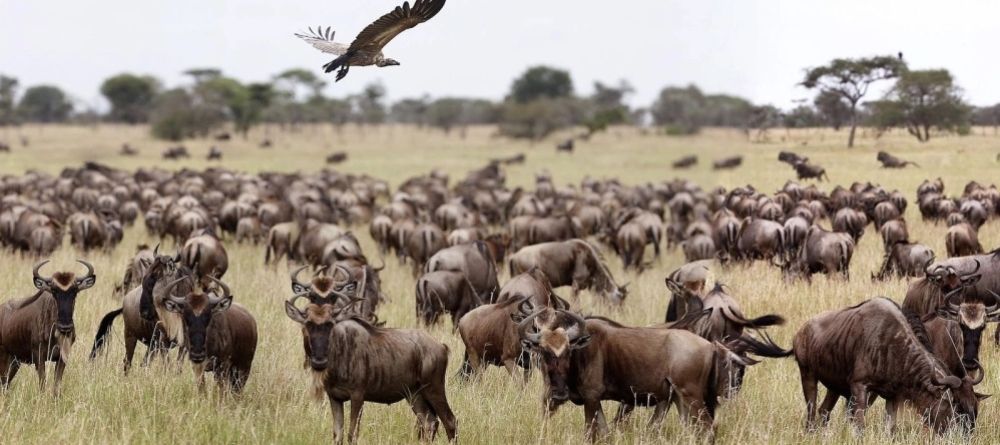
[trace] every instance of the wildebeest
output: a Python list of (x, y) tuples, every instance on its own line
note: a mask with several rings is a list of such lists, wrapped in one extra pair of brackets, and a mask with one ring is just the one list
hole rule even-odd
[(422, 330), (377, 328), (346, 310), (329, 305), (309, 305), (303, 310), (295, 306), (294, 299), (285, 303), (286, 315), (301, 326), (310, 346), (309, 361), (312, 369), (315, 389), (323, 388), (330, 402), (334, 421), (333, 430), (334, 443), (340, 443), (343, 436), (344, 402), (351, 401), (350, 425), (348, 439), (352, 444), (356, 441), (363, 404), (367, 401), (391, 405), (406, 398), (417, 416), (421, 439), (433, 439), (439, 418), (444, 425), (448, 438), (454, 441), (456, 434), (456, 420), (447, 401), (445, 382), (449, 349)]
[(873, 280), (883, 280), (892, 275), (899, 277), (920, 277), (924, 275), (926, 269), (934, 260), (934, 252), (928, 247), (922, 244), (900, 241), (888, 246), (883, 262), (878, 274), (872, 274)]
[(206, 159), (209, 160), (222, 160), (223, 152), (216, 146), (212, 146), (208, 151)]
[(824, 168), (815, 164), (811, 164), (807, 162), (800, 162), (793, 164), (796, 173), (799, 180), (808, 179), (829, 180), (829, 179)]
[(868, 223), (868, 219), (865, 213), (851, 208), (842, 208), (835, 213), (832, 223), (833, 232), (841, 232), (849, 234), (856, 244), (863, 234)]
[(348, 153), (341, 151), (331, 153), (331, 154), (327, 156), (325, 160), (327, 164), (337, 164), (345, 162), (348, 158)]
[(440, 227), (432, 223), (424, 223), (415, 227), (409, 236), (406, 242), (406, 252), (413, 263), (413, 275), (416, 276), (424, 269), (425, 265), (431, 257), (439, 251), (447, 247), (447, 240), (445, 235)]
[(184, 146), (176, 146), (165, 149), (162, 153), (163, 159), (174, 160), (185, 158), (190, 158), (187, 148)]
[(63, 375), (76, 335), (74, 313), (76, 298), (80, 292), (94, 286), (96, 279), (93, 267), (84, 260), (76, 260), (87, 268), (87, 274), (79, 278), (72, 272), (57, 272), (47, 278), (39, 275), (39, 269), (50, 261), (46, 259), (33, 267), (33, 283), (38, 291), (31, 297), (9, 301), (0, 307), (0, 386), (6, 390), (22, 364), (34, 364), (38, 374), (40, 387), (44, 390), (46, 378), (46, 362), (55, 362), (53, 393), (58, 396)]
[(425, 273), (417, 281), (415, 294), (416, 296), (416, 316), (426, 327), (436, 324), (441, 314), (446, 312), (451, 314), (453, 331), (458, 329), (458, 322), (465, 314), (484, 303), (483, 297), (477, 293), (463, 272), (442, 270)]
[[(227, 285), (213, 277), (208, 277), (221, 288), (222, 296), (218, 295), (218, 291), (203, 291), (197, 284), (186, 297), (169, 296), (170, 291), (178, 282), (168, 284), (166, 290), (167, 296), (164, 303), (166, 310), (180, 315), (184, 329), (185, 343), (188, 349), (188, 358), (192, 362), (200, 390), (205, 390), (205, 372), (213, 372), (219, 389), (227, 389), (239, 394), (248, 380), (257, 345), (257, 326), (254, 318), (242, 305), (232, 303), (233, 297)], [(189, 280), (185, 276), (177, 281)]]
[(192, 271), (199, 280), (208, 277), (222, 278), (228, 269), (228, 255), (224, 246), (220, 240), (211, 233), (206, 233), (188, 239), (184, 244), (180, 252), (180, 263)]
[(586, 241), (581, 239), (573, 239), (566, 241), (543, 243), (525, 247), (510, 257), (509, 268), (511, 275), (524, 273), (536, 267), (544, 273), (552, 287), (571, 285), (574, 298), (578, 296), (579, 291), (585, 289), (594, 291), (612, 303), (621, 304), (627, 293), (627, 286), (618, 286), (598, 251)]
[(786, 151), (780, 151), (777, 158), (779, 162), (782, 162), (794, 167), (796, 164), (808, 162), (808, 158), (797, 154), (797, 153)]
[(738, 361), (748, 366), (752, 363), (737, 356), (720, 344), (710, 342), (688, 331), (676, 329), (626, 327), (608, 319), (596, 317), (586, 319), (570, 311), (546, 309), (532, 313), (518, 324), (517, 330), (526, 347), (538, 354), (545, 385), (544, 401), (550, 413), (568, 401), (584, 406), (584, 425), (591, 440), (596, 441), (605, 435), (608, 429), (601, 405), (603, 400), (613, 400), (629, 406), (656, 406), (649, 423), (656, 425), (660, 423), (672, 402), (677, 405), (683, 419), (691, 420), (711, 434), (719, 395), (715, 376), (722, 372), (719, 367), (725, 360)]
[(574, 149), (575, 144), (574, 143), (574, 139), (570, 138), (560, 143), (556, 147), (557, 152), (563, 152), (572, 153)]
[(152, 264), (157, 254), (159, 246), (153, 249), (144, 244), (140, 244), (137, 248), (135, 255), (129, 260), (122, 281), (116, 284), (114, 290), (114, 294), (122, 294), (140, 285), (143, 277), (146, 271)]
[(671, 164), (674, 169), (684, 169), (689, 168), (697, 164), (699, 158), (695, 155), (690, 155), (682, 157), (676, 160)]
[(785, 271), (791, 277), (803, 277), (809, 279), (813, 273), (824, 273), (828, 275), (838, 273), (846, 279), (849, 279), (850, 262), (853, 256), (855, 244), (848, 234), (839, 232), (830, 232), (814, 225), (808, 230), (804, 243), (800, 248), (797, 255), (786, 264)]
[(894, 219), (883, 224), (879, 230), (879, 232), (882, 238), (884, 250), (888, 252), (892, 246), (898, 243), (907, 243), (909, 240), (909, 234), (905, 220), (901, 219)]
[(877, 154), (876, 159), (881, 163), (883, 168), (889, 168), (896, 169), (903, 168), (909, 165), (912, 165), (916, 167), (920, 167), (919, 165), (913, 162), (903, 160), (884, 151), (879, 151)]
[(484, 241), (475, 241), (448, 247), (440, 250), (429, 259), (425, 268), (425, 272), (445, 271), (461, 272), (472, 288), (474, 293), (486, 302), (493, 302), (500, 288), (496, 261), (490, 248), (490, 242)]
[(733, 156), (719, 159), (713, 162), (713, 169), (716, 170), (730, 169), (734, 169), (738, 167), (742, 164), (743, 158), (742, 156)]
[[(839, 398), (848, 398), (852, 424), (859, 430), (864, 427), (864, 416), (872, 395), (886, 399), (889, 428), (894, 430), (897, 411), (904, 402), (911, 403), (921, 414), (925, 423), (939, 433), (956, 424), (968, 432), (975, 424), (979, 400), (970, 378), (961, 379), (949, 373), (921, 339), (924, 335), (914, 331), (923, 327), (919, 320), (910, 322), (896, 303), (884, 298), (876, 298), (842, 310), (825, 312), (809, 320), (797, 333), (793, 342), (794, 355), (799, 366), (807, 413), (806, 424), (809, 429), (817, 427), (817, 415), (824, 426)], [(817, 404), (818, 382), (828, 389), (821, 406)]]
[(716, 246), (711, 236), (700, 233), (680, 243), (684, 253), (686, 262), (690, 262), (707, 259), (715, 258), (717, 254)]
[(739, 230), (736, 244), (738, 257), (742, 260), (755, 260), (762, 259), (771, 260), (784, 254), (785, 246), (784, 229), (782, 225), (774, 221), (757, 218), (747, 218), (742, 223)]
[(124, 156), (134, 156), (139, 154), (138, 150), (127, 143), (124, 143), (120, 150), (120, 154)]
[(946, 250), (949, 257), (957, 257), (981, 254), (984, 250), (978, 239), (978, 232), (969, 224), (964, 222), (949, 227), (945, 237)]

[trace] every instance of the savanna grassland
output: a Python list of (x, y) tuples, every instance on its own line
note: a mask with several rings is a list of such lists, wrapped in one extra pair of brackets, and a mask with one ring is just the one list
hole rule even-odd
[[(557, 184), (577, 183), (584, 177), (617, 177), (629, 185), (686, 176), (707, 188), (750, 184), (770, 194), (795, 175), (790, 167), (775, 160), (779, 149), (794, 149), (826, 168), (831, 182), (819, 184), (822, 189), (868, 180), (903, 191), (911, 202), (906, 214), (912, 238), (929, 245), (943, 258), (945, 226), (922, 223), (914, 202), (916, 185), (925, 178), (943, 177), (947, 194), (959, 194), (967, 181), (995, 182), (1000, 138), (980, 128), (968, 137), (939, 137), (923, 145), (903, 133), (888, 134), (877, 140), (862, 132), (857, 149), (844, 149), (846, 134), (823, 130), (771, 132), (769, 143), (749, 143), (741, 132), (717, 130), (690, 137), (643, 135), (633, 129), (613, 129), (577, 146), (574, 155), (555, 154), (554, 140), (533, 145), (492, 138), (492, 128), (471, 128), (465, 137), (406, 127), (346, 128), (341, 134), (328, 127), (306, 127), (294, 132), (274, 128), (254, 130), (246, 141), (236, 136), (231, 142), (193, 141), (186, 143), (194, 158), (178, 162), (161, 160), (158, 153), (170, 144), (150, 140), (146, 127), (34, 127), (0, 130), (0, 139), (13, 143), (13, 153), (0, 155), (0, 172), (18, 174), (30, 168), (54, 172), (92, 159), (116, 167), (205, 168), (204, 155), (212, 144), (224, 149), (223, 167), (244, 171), (313, 171), (324, 167), (323, 157), (334, 150), (347, 151), (350, 160), (336, 168), (349, 173), (365, 173), (388, 180), (393, 187), (409, 176), (440, 167), (456, 178), (492, 158), (526, 152), (527, 163), (506, 169), (509, 185), (532, 186), (537, 171), (549, 169)], [(227, 242), (231, 266), (226, 276), (236, 299), (256, 316), (260, 335), (256, 360), (243, 396), (219, 398), (211, 384), (209, 396), (198, 394), (189, 364), (159, 361), (123, 376), (121, 365), (124, 351), (120, 318), (106, 354), (91, 363), (86, 359), (100, 318), (121, 304), (111, 293), (137, 243), (155, 243), (138, 223), (114, 252), (87, 254), (98, 271), (97, 285), (81, 294), (76, 307), (77, 339), (58, 400), (40, 391), (32, 369), (23, 369), (0, 400), (0, 444), (127, 443), (324, 443), (332, 438), (329, 406), (312, 402), (308, 395), (310, 377), (303, 367), (300, 328), (285, 316), (281, 302), (289, 297), (288, 266), (263, 267), (263, 247)], [(805, 410), (795, 362), (788, 359), (764, 361), (750, 370), (742, 394), (722, 405), (717, 419), (719, 443), (905, 443), (935, 440), (909, 412), (895, 438), (882, 428), (883, 403), (870, 410), (864, 438), (853, 438), (839, 405), (829, 428), (810, 435), (801, 428)], [(583, 440), (583, 408), (566, 405), (546, 422), (541, 412), (542, 379), (536, 374), (525, 388), (498, 368), (490, 368), (478, 382), (464, 382), (456, 377), (464, 348), (447, 321), (430, 332), (451, 348), (448, 395), (459, 422), (459, 440), (463, 443), (579, 443)], [(902, 302), (907, 283), (904, 279), (873, 283), (867, 277), (880, 266), (882, 251), (878, 234), (869, 226), (851, 265), (851, 282), (818, 276), (811, 282), (784, 282), (776, 269), (765, 264), (716, 270), (712, 278), (728, 285), (748, 316), (782, 313), (790, 322), (770, 331), (779, 344), (788, 347), (797, 328), (813, 314), (883, 295)], [(630, 294), (622, 308), (604, 306), (586, 291), (577, 303), (583, 312), (608, 316), (630, 326), (662, 322), (668, 298), (662, 278), (684, 262), (680, 250), (668, 251), (641, 276), (622, 272), (621, 261), (606, 249), (605, 256), (619, 282), (631, 281)], [(416, 442), (413, 414), (404, 402), (390, 407), (366, 403), (360, 436), (361, 443), (395, 444)], [(390, 300), (378, 314), (390, 327), (415, 327), (413, 278), (407, 268), (388, 257), (381, 283)], [(614, 430), (609, 443), (691, 442), (698, 433), (680, 425), (674, 411), (659, 431), (645, 429), (650, 410), (639, 409), (629, 423)], [(31, 259), (3, 252), (0, 273), (4, 300), (32, 294)], [(1000, 434), (1000, 401), (983, 402), (973, 443), (993, 443)], [(1000, 355), (990, 340), (981, 353), (987, 375), (979, 391), (1000, 394)], [(883, 148), (923, 167), (889, 171), (880, 169), (874, 154)], [(715, 172), (709, 166), (712, 159), (734, 154), (744, 155), (744, 165), (735, 171)], [(1000, 245), (1000, 222), (990, 221), (979, 232), (986, 249)], [(66, 244), (54, 257), (52, 268), (74, 267), (72, 260), (83, 255)], [(669, 162), (685, 154), (698, 154), (701, 162), (689, 171), (672, 171)], [(377, 252), (366, 226), (355, 230), (370, 258)], [(116, 154), (124, 141), (141, 150), (140, 156), (128, 158)], [(275, 142), (267, 151), (256, 147), (266, 136)], [(21, 133), (31, 140), (28, 148), (16, 143)], [(604, 411), (612, 417), (616, 405), (607, 403)], [(942, 439), (963, 442), (957, 435)], [(568, 297), (568, 288), (556, 292)]]

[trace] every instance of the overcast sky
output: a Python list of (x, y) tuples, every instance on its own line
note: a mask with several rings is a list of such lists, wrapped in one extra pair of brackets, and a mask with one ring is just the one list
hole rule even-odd
[[(399, 67), (352, 69), (347, 79), (326, 89), (334, 97), (355, 92), (371, 81), (381, 80), (392, 99), (430, 94), (502, 98), (513, 78), (529, 66), (543, 63), (570, 70), (578, 93), (589, 93), (595, 80), (614, 83), (627, 78), (637, 89), (630, 103), (648, 105), (663, 86), (696, 83), (706, 92), (727, 92), (786, 108), (811, 95), (796, 85), (805, 67), (821, 64), (835, 57), (853, 57), (902, 52), (912, 68), (949, 68), (973, 104), (1000, 103), (1000, 60), (995, 51), (1000, 32), (1000, 1), (798, 1), (703, 0), (689, 1), (647, 0), (450, 0), (436, 18), (401, 35), (384, 52), (402, 63)], [(124, 71), (156, 75), (170, 87), (187, 81), (180, 73), (190, 67), (219, 67), (227, 74), (246, 81), (261, 81), (286, 68), (303, 67), (319, 71), (329, 58), (291, 35), (311, 25), (331, 25), (339, 38), (347, 43), (368, 23), (398, 4), (398, 0), (0, 0), (0, 72), (20, 78), (23, 85), (50, 83), (60, 85), (85, 104), (100, 104), (98, 86), (105, 77)]]

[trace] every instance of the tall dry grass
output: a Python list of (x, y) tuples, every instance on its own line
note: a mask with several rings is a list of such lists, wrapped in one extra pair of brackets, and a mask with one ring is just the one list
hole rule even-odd
[[(775, 161), (777, 150), (793, 148), (827, 168), (832, 183), (820, 184), (824, 189), (865, 179), (904, 191), (912, 201), (916, 185), (926, 177), (943, 177), (950, 193), (958, 193), (967, 180), (993, 181), (1000, 138), (978, 135), (962, 138), (939, 138), (921, 146), (902, 134), (890, 134), (878, 140), (862, 137), (858, 149), (843, 149), (845, 134), (826, 131), (772, 132), (772, 144), (750, 144), (737, 132), (713, 131), (691, 138), (646, 137), (628, 129), (616, 129), (579, 145), (574, 155), (556, 154), (552, 143), (531, 145), (490, 138), (492, 128), (471, 128), (466, 138), (410, 128), (349, 129), (340, 134), (326, 127), (309, 127), (296, 132), (282, 132), (275, 128), (255, 131), (248, 140), (187, 142), (195, 158), (189, 161), (163, 162), (158, 152), (168, 144), (148, 139), (146, 129), (104, 126), (97, 128), (29, 127), (18, 130), (0, 129), (0, 140), (16, 141), (18, 131), (30, 137), (31, 146), (0, 157), (0, 172), (19, 174), (31, 168), (54, 172), (90, 159), (118, 167), (205, 168), (207, 147), (217, 143), (225, 152), (224, 166), (239, 170), (316, 171), (328, 151), (347, 150), (351, 159), (339, 169), (384, 178), (394, 185), (411, 175), (441, 167), (455, 178), (489, 158), (526, 152), (528, 164), (506, 170), (511, 185), (532, 185), (534, 172), (548, 168), (558, 184), (577, 183), (584, 177), (616, 177), (631, 185), (682, 176), (694, 179), (706, 188), (750, 184), (771, 193), (794, 175), (790, 168)], [(23, 368), (8, 391), (0, 396), (0, 442), (13, 444), (56, 443), (316, 443), (331, 440), (329, 406), (309, 401), (309, 374), (301, 368), (302, 353), (298, 327), (284, 316), (282, 301), (289, 296), (288, 266), (263, 267), (263, 247), (228, 243), (231, 265), (226, 278), (237, 300), (255, 314), (261, 335), (257, 355), (245, 393), (237, 398), (198, 395), (189, 364), (156, 362), (150, 367), (136, 366), (127, 377), (120, 370), (124, 351), (120, 319), (106, 354), (92, 363), (86, 360), (100, 318), (121, 303), (110, 294), (136, 244), (153, 242), (141, 228), (131, 228), (115, 252), (88, 254), (100, 277), (96, 286), (80, 295), (76, 315), (78, 337), (59, 400), (39, 391), (34, 370)], [(767, 360), (750, 370), (743, 393), (720, 408), (718, 438), (721, 443), (879, 443), (947, 440), (961, 443), (960, 437), (935, 438), (923, 429), (912, 412), (902, 422), (895, 438), (882, 429), (882, 403), (870, 410), (865, 438), (853, 438), (839, 407), (830, 427), (813, 435), (803, 432), (804, 404), (793, 360)], [(537, 374), (525, 388), (494, 367), (477, 382), (465, 382), (455, 377), (464, 347), (446, 322), (430, 332), (451, 348), (448, 394), (459, 421), (460, 440), (465, 443), (578, 443), (583, 440), (582, 409), (568, 404), (548, 420), (541, 418), (541, 382)], [(789, 324), (771, 330), (778, 343), (788, 346), (798, 326), (814, 314), (882, 295), (901, 301), (908, 283), (899, 279), (873, 284), (868, 275), (878, 268), (882, 255), (878, 235), (869, 227), (851, 264), (851, 282), (817, 276), (811, 283), (783, 281), (776, 270), (764, 264), (717, 271), (713, 278), (728, 285), (749, 316), (775, 312), (788, 317)], [(618, 281), (632, 281), (631, 294), (622, 308), (606, 307), (585, 292), (578, 303), (584, 312), (606, 315), (631, 326), (661, 322), (667, 302), (662, 278), (684, 261), (679, 251), (667, 252), (642, 276), (623, 272), (619, 259), (604, 251)], [(405, 403), (389, 407), (367, 403), (361, 429), (361, 443), (414, 443), (414, 417)], [(380, 309), (380, 317), (393, 327), (414, 327), (413, 279), (408, 269), (388, 258), (382, 286), (392, 300)], [(690, 442), (698, 437), (671, 414), (662, 429), (650, 432), (644, 426), (650, 410), (639, 409), (628, 424), (615, 428), (610, 443)], [(30, 295), (32, 259), (4, 252), (0, 278), (8, 298)], [(922, 223), (913, 202), (906, 214), (913, 238), (928, 244), (943, 256), (945, 227)], [(993, 399), (983, 403), (973, 443), (991, 443), (1000, 433), (1000, 413)], [(887, 149), (924, 166), (920, 168), (885, 172), (874, 160), (877, 149)], [(979, 390), (996, 394), (999, 385), (997, 348), (990, 344), (981, 351), (988, 376)], [(717, 173), (708, 169), (710, 159), (736, 153), (746, 156), (743, 168)], [(688, 153), (699, 154), (702, 162), (689, 172), (671, 171), (669, 161)], [(66, 246), (55, 255), (52, 269), (76, 267), (71, 260), (83, 255)], [(986, 247), (1000, 245), (1000, 224), (991, 221), (980, 232)], [(116, 154), (123, 141), (143, 150), (140, 157), (126, 159)], [(376, 251), (365, 227), (354, 228), (369, 255)], [(263, 151), (255, 146), (266, 136), (274, 140), (275, 148)], [(607, 403), (606, 414), (613, 417), (615, 405)]]

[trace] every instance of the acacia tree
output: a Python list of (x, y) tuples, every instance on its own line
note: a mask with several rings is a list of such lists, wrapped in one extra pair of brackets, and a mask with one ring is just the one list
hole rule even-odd
[(813, 102), (816, 109), (824, 121), (836, 131), (839, 131), (846, 122), (848, 122), (851, 116), (851, 110), (850, 106), (840, 94), (828, 91), (824, 91), (817, 95)]
[(878, 128), (903, 127), (920, 142), (927, 142), (931, 136), (930, 132), (932, 128), (943, 131), (954, 131), (968, 128), (969, 107), (961, 99), (961, 90), (954, 82), (952, 75), (945, 69), (930, 70), (908, 71), (902, 74), (894, 87), (887, 95), (885, 99), (872, 104), (873, 118)]
[(134, 124), (146, 122), (153, 105), (153, 100), (159, 89), (159, 82), (151, 76), (140, 76), (124, 73), (108, 78), (102, 83), (100, 91), (111, 104), (111, 110), (108, 115), (111, 120)]
[(876, 82), (897, 77), (906, 70), (906, 65), (901, 59), (893, 56), (879, 56), (870, 58), (848, 59), (835, 59), (826, 65), (807, 69), (804, 79), (800, 84), (809, 89), (818, 89), (822, 93), (832, 93), (841, 96), (850, 106), (850, 130), (848, 142), (848, 148), (853, 147), (858, 118), (858, 105), (863, 97), (867, 94), (871, 85)]

